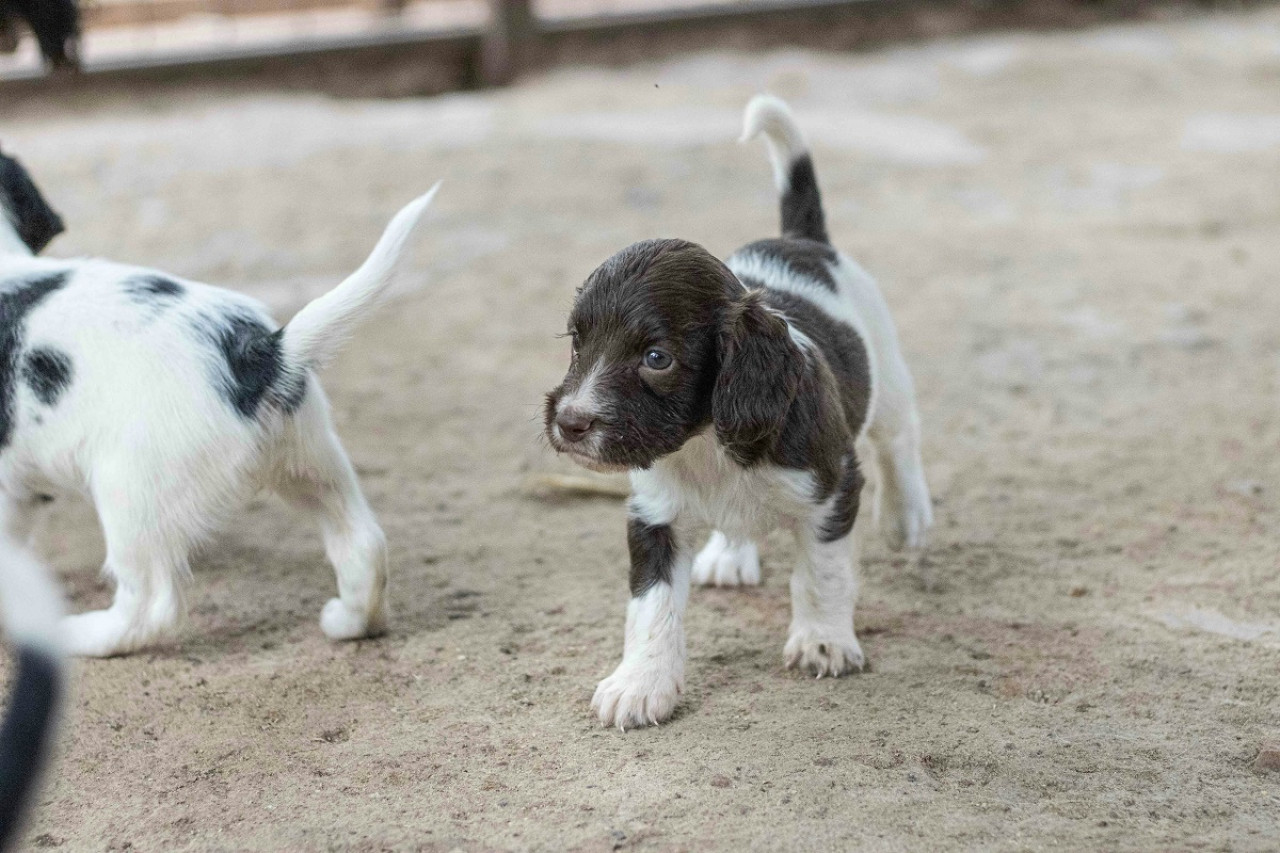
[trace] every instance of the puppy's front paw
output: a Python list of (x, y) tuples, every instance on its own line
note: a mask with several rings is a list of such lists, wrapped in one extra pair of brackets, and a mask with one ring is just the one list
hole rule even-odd
[(384, 631), (383, 619), (370, 619), (365, 613), (356, 611), (349, 607), (340, 598), (333, 598), (328, 601), (322, 610), (320, 621), (322, 630), (329, 639), (338, 641), (359, 639), (378, 635)]
[(703, 586), (733, 587), (747, 585), (759, 585), (761, 578), (758, 550), (753, 542), (731, 543), (724, 534), (715, 531), (695, 560), (692, 572), (693, 583)]
[(621, 731), (660, 724), (672, 716), (683, 689), (682, 679), (676, 674), (658, 667), (635, 667), (624, 663), (597, 686), (592, 702), (592, 709), (605, 727), (616, 725)]
[(799, 668), (819, 678), (825, 676), (838, 677), (845, 674), (862, 671), (865, 665), (865, 656), (852, 630), (846, 633), (815, 629), (793, 629), (784, 651), (787, 668)]

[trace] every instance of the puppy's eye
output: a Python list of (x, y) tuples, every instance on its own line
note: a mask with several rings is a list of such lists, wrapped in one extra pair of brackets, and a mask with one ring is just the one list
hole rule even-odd
[(571, 357), (576, 357), (578, 353), (580, 341), (578, 333), (575, 331), (571, 333)]
[(643, 361), (645, 367), (657, 371), (662, 371), (667, 369), (672, 366), (673, 362), (672, 356), (662, 350), (654, 348), (646, 351)]

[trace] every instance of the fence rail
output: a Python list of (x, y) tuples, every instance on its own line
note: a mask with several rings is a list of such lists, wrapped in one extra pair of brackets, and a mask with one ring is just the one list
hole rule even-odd
[(286, 88), (306, 88), (361, 95), (411, 95), (506, 83), (527, 69), (577, 62), (611, 64), (655, 57), (680, 50), (793, 44), (844, 50), (886, 40), (954, 33), (978, 28), (1076, 26), (1142, 13), (1159, 0), (99, 0), (87, 3), (82, 72), (46, 74), (28, 40), (10, 60), (0, 55), (0, 100), (103, 87), (128, 88), (138, 83), (244, 82)]

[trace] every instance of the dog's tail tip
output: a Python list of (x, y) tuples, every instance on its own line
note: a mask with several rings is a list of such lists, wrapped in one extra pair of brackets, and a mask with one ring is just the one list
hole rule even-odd
[(762, 134), (771, 142), (779, 147), (779, 152), (788, 162), (808, 152), (808, 145), (788, 104), (780, 98), (767, 94), (758, 94), (751, 99), (744, 110), (743, 129), (739, 141), (743, 143), (749, 142)]

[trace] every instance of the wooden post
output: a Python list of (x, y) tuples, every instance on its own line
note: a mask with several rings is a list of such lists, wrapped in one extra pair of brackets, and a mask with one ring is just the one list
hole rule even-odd
[(537, 25), (530, 0), (489, 0), (491, 19), (482, 39), (479, 69), (480, 82), (485, 85), (503, 85), (511, 82), (530, 61), (537, 37)]

